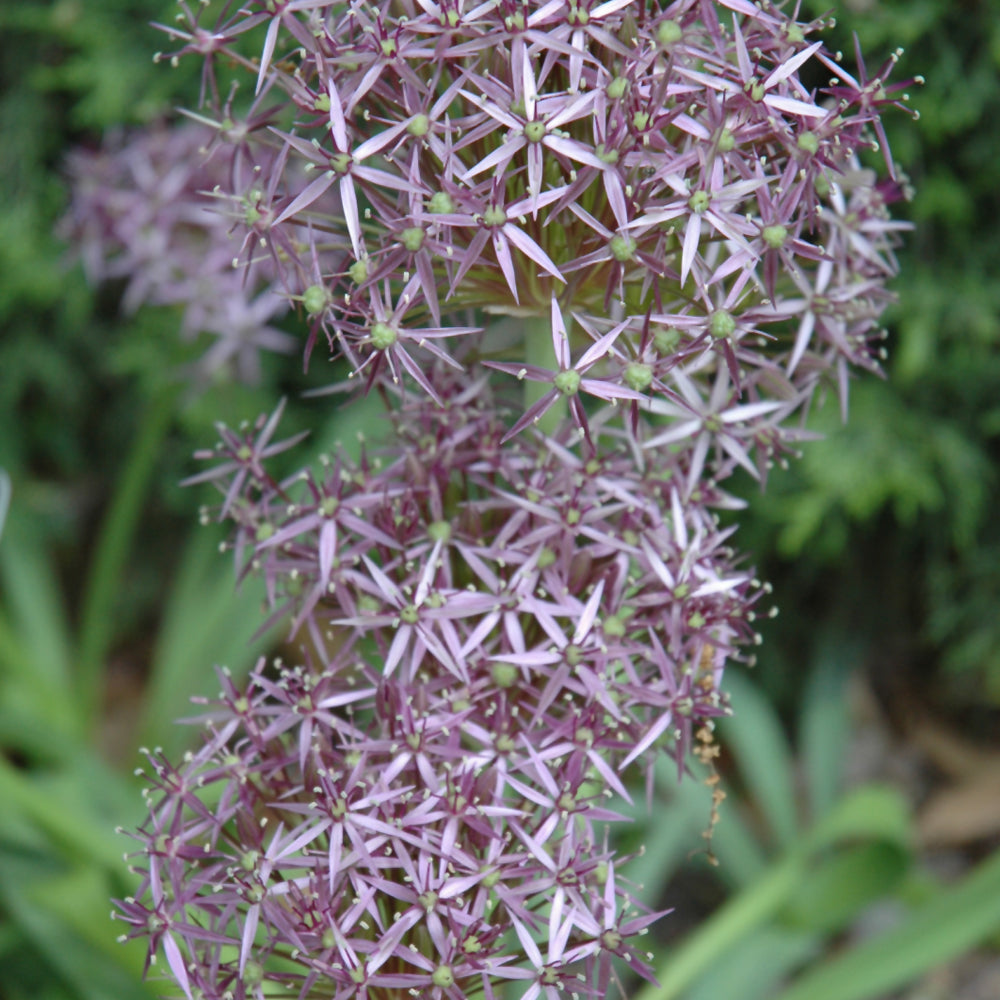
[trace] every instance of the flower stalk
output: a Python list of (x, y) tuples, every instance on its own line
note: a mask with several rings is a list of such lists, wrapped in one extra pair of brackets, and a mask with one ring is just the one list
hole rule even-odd
[[(528, 364), (547, 372), (551, 372), (554, 379), (561, 368), (553, 345), (553, 329), (550, 314), (543, 317), (529, 317), (524, 320), (525, 359)], [(541, 433), (548, 435), (555, 433), (566, 418), (569, 410), (566, 400), (557, 398), (553, 406), (540, 416), (534, 424)], [(531, 380), (524, 380), (524, 411), (528, 411), (542, 400), (547, 390), (545, 383)], [(567, 325), (566, 333), (567, 341), (571, 333)]]

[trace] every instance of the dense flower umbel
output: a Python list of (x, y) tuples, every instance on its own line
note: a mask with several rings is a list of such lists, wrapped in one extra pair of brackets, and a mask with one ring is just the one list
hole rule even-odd
[[(272, 192), (261, 177), (265, 167), (276, 181), (280, 152), (255, 147), (256, 160), (248, 161), (237, 146), (216, 146), (217, 132), (205, 125), (190, 124), (178, 127), (158, 126), (140, 133), (115, 135), (97, 152), (76, 150), (66, 165), (75, 188), (72, 209), (62, 223), (63, 233), (73, 240), (91, 281), (127, 280), (122, 305), (129, 313), (142, 305), (176, 305), (182, 307), (181, 333), (188, 339), (210, 336), (213, 342), (190, 374), (203, 383), (222, 373), (252, 383), (260, 378), (259, 351), (293, 352), (298, 344), (294, 337), (273, 325), (287, 312), (288, 303), (278, 282), (281, 273), (273, 254), (261, 253), (255, 228), (267, 224)], [(228, 235), (237, 219), (245, 231), (244, 245), (234, 244)], [(282, 185), (294, 185), (294, 171), (284, 172)]]
[(528, 997), (562, 991), (605, 997), (615, 954), (648, 974), (629, 940), (656, 917), (639, 911), (616, 876), (618, 860), (602, 843), (602, 825), (619, 818), (605, 800), (624, 796), (627, 765), (667, 746), (682, 765), (695, 727), (725, 711), (717, 690), (722, 666), (752, 634), (750, 608), (760, 586), (733, 566), (725, 536), (701, 506), (680, 504), (681, 470), (638, 468), (622, 447), (582, 461), (556, 439), (501, 443), (505, 431), (482, 384), (449, 393), (445, 410), (423, 399), (402, 404), (398, 437), (382, 462), (331, 457), (314, 473), (276, 484), (253, 457), (280, 445), (229, 436), (220, 474), (246, 471), (241, 502), (233, 505), (241, 551), (265, 573), (275, 600), (307, 627), (302, 666), (259, 669), (245, 695), (227, 681), (204, 747), (180, 771), (152, 756), (152, 820), (145, 829), (143, 900), (123, 903), (122, 916), (163, 948), (174, 976), (192, 996), (250, 995), (265, 980), (301, 997), (391, 996), (412, 988), (427, 996), (490, 996), (503, 979), (526, 980)]
[[(894, 230), (883, 209), (900, 189), (857, 167), (856, 152), (873, 147), (879, 108), (894, 101), (884, 87), (891, 62), (871, 79), (854, 80), (812, 38), (822, 23), (799, 24), (773, 5), (737, 0), (679, 0), (663, 9), (634, 1), (476, 4), (402, 1), (365, 4), (270, 2), (247, 4), (245, 17), (269, 22), (257, 80), (285, 94), (297, 120), (289, 129), (243, 130), (248, 142), (280, 143), (290, 164), (304, 165), (315, 179), (286, 198), (264, 233), (268, 241), (307, 248), (283, 259), (286, 286), (301, 295), (316, 330), (326, 330), (334, 349), (347, 355), (366, 382), (409, 375), (433, 395), (421, 373), (431, 351), (447, 358), (458, 337), (473, 337), (481, 357), (506, 353), (515, 367), (538, 356), (531, 341), (514, 346), (467, 322), (466, 308), (547, 318), (556, 301), (568, 327), (575, 316), (601, 334), (621, 323), (620, 335), (593, 358), (591, 380), (660, 398), (671, 394), (674, 370), (725, 364), (735, 396), (753, 393), (802, 406), (824, 370), (833, 366), (846, 394), (846, 363), (875, 368)], [(636, 391), (623, 374), (628, 365), (655, 365), (659, 378)], [(810, 89), (798, 75), (837, 73), (828, 91)], [(576, 334), (567, 349), (587, 351), (587, 334)], [(335, 213), (322, 204), (333, 193), (340, 198)], [(230, 50), (221, 28), (217, 51)]]
[[(812, 36), (822, 23), (799, 24), (774, 6), (739, 0), (681, 0), (662, 9), (632, 0), (603, 2), (336, 4), (319, 0), (268, 2), (226, 12), (212, 32), (184, 5), (173, 35), (185, 42), (179, 53), (252, 64), (235, 46), (248, 41), (247, 27), (268, 25), (255, 76), (259, 94), (244, 118), (216, 99), (210, 157), (200, 176), (192, 143), (152, 171), (142, 141), (118, 154), (115, 170), (131, 173), (144, 196), (122, 209), (122, 194), (94, 184), (92, 169), (78, 201), (92, 262), (125, 247), (105, 273), (131, 273), (131, 297), (193, 302), (187, 326), (226, 333), (211, 359), (237, 353), (250, 360), (256, 345), (285, 349), (288, 343), (268, 326), (271, 291), (250, 304), (246, 292), (275, 277), (311, 322), (307, 358), (322, 331), (365, 387), (402, 381), (442, 402), (424, 371), (433, 358), (457, 365), (456, 355), (494, 362), (494, 370), (550, 384), (582, 427), (599, 404), (628, 402), (629, 432), (640, 444), (700, 411), (685, 409), (692, 380), (732, 404), (774, 403), (745, 418), (746, 437), (782, 444), (776, 425), (803, 410), (824, 378), (833, 377), (846, 407), (849, 365), (876, 369), (896, 230), (884, 208), (902, 189), (858, 165), (857, 152), (874, 147), (880, 107), (893, 103), (900, 85), (886, 86), (891, 61), (873, 77), (848, 75)], [(217, 217), (240, 241), (239, 253), (219, 242), (194, 266), (188, 237), (176, 253), (164, 233), (182, 233), (193, 203), (175, 195), (200, 187), (234, 209)], [(485, 318), (498, 312), (529, 319), (519, 339)], [(798, 74), (834, 76), (826, 90), (808, 89)], [(233, 256), (250, 263), (251, 275), (223, 275)], [(548, 407), (538, 406), (515, 424), (522, 431)], [(711, 420), (702, 429), (713, 441), (719, 431)], [(232, 293), (201, 295), (212, 283)], [(151, 255), (148, 238), (169, 244)], [(770, 457), (751, 463), (760, 476)]]
[[(719, 688), (725, 663), (745, 658), (761, 584), (740, 567), (713, 509), (734, 504), (718, 486), (738, 467), (759, 478), (806, 434), (790, 425), (825, 381), (846, 397), (849, 365), (874, 369), (896, 229), (884, 208), (901, 190), (887, 149), (888, 184), (858, 164), (892, 95), (883, 72), (854, 79), (812, 39), (823, 24), (800, 24), (773, 5), (736, 0), (680, 0), (664, 8), (635, 0), (522, 2), (270, 0), (249, 3), (208, 31), (183, 3), (177, 55), (226, 56), (251, 72), (260, 95), (284, 94), (287, 106), (234, 123), (230, 107), (217, 107), (213, 157), (252, 167), (265, 209), (235, 220), (235, 235), (256, 263), (265, 263), (308, 320), (307, 360), (321, 336), (347, 361), (353, 386), (379, 390), (394, 420), (393, 440), (353, 464), (340, 453), (282, 482), (268, 470), (278, 414), (240, 431), (223, 429), (216, 467), (194, 478), (219, 484), (240, 569), (264, 574), (274, 619), (288, 618), (302, 654), (297, 667), (261, 665), (245, 694), (226, 682), (203, 748), (179, 770), (152, 754), (151, 819), (142, 833), (142, 892), (120, 914), (167, 956), (172, 974), (190, 996), (493, 996), (503, 980), (522, 980), (525, 996), (607, 995), (613, 955), (648, 973), (629, 940), (654, 918), (636, 912), (602, 834), (632, 764), (647, 768), (659, 748), (683, 759), (727, 706)], [(238, 49), (254, 25), (266, 34), (256, 63)], [(837, 75), (824, 92), (804, 84), (799, 71)]]

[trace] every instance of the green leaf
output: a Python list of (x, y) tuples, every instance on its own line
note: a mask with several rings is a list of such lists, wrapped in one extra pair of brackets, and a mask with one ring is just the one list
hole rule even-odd
[(191, 698), (195, 696), (214, 696), (219, 686), (213, 667), (226, 665), (236, 677), (245, 676), (257, 658), (273, 643), (275, 629), (255, 640), (254, 635), (266, 618), (262, 612), (265, 596), (263, 581), (247, 577), (238, 588), (231, 557), (219, 556), (217, 531), (203, 530), (191, 537), (168, 599), (154, 652), (150, 676), (144, 693), (139, 744), (162, 747), (169, 757), (187, 747), (194, 737), (195, 729), (176, 725), (177, 718), (192, 715)]
[(778, 845), (788, 848), (795, 840), (799, 828), (796, 813), (794, 772), (791, 751), (776, 713), (765, 697), (741, 674), (730, 670), (725, 681), (735, 715), (720, 722), (719, 729), (723, 741), (731, 747), (752, 804), (762, 812)]
[[(155, 994), (153, 987), (142, 984), (135, 968), (135, 952), (122, 954), (126, 967), (109, 957), (110, 946), (94, 947), (82, 938), (55, 913), (39, 905), (29, 890), (37, 882), (39, 861), (0, 855), (0, 896), (4, 907), (26, 940), (41, 957), (47, 977), (55, 974), (68, 991), (67, 995), (82, 1000), (150, 1000)], [(116, 931), (108, 918), (99, 925), (106, 928), (108, 941), (113, 942)], [(8, 983), (5, 971), (5, 989)]]
[(856, 789), (838, 803), (835, 809), (814, 827), (803, 839), (803, 848), (810, 853), (823, 851), (842, 841), (852, 842), (861, 839), (880, 840), (908, 852), (914, 838), (908, 803), (897, 789), (879, 784), (869, 784)]
[(804, 858), (798, 853), (769, 868), (764, 876), (735, 896), (690, 934), (656, 971), (658, 986), (648, 985), (642, 988), (634, 1000), (673, 1000), (725, 955), (731, 948), (769, 922), (792, 896), (804, 869)]
[(74, 862), (88, 861), (111, 870), (121, 867), (122, 847), (113, 833), (111, 816), (98, 819), (91, 810), (92, 803), (86, 787), (79, 784), (72, 776), (60, 784), (59, 777), (43, 780), (37, 772), (18, 770), (0, 755), (0, 801), (5, 809), (20, 813), (24, 820), (33, 824), (54, 850)]
[(15, 503), (0, 551), (0, 579), (3, 585), (4, 603), (9, 609), (11, 625), (19, 637), (23, 651), (31, 662), (16, 664), (17, 668), (25, 670), (53, 691), (62, 688), (68, 691), (73, 657), (67, 621), (56, 580), (33, 525)]
[(878, 786), (865, 786), (840, 802), (829, 816), (802, 838), (756, 881), (731, 899), (689, 936), (655, 972), (660, 986), (645, 986), (635, 1000), (672, 1000), (693, 984), (734, 946), (776, 919), (795, 898), (807, 876), (838, 844), (875, 841), (900, 851), (908, 850), (910, 832), (906, 804), (895, 790)]
[(178, 386), (168, 386), (150, 401), (143, 415), (110, 504), (100, 527), (96, 548), (83, 591), (77, 670), (74, 678), (83, 713), (90, 726), (96, 723), (106, 656), (114, 636), (115, 604), (120, 595), (123, 571), (131, 551), (133, 539), (142, 516), (144, 503), (159, 459), (161, 446), (175, 412)]
[(1000, 929), (1000, 854), (998, 850), (957, 886), (945, 890), (893, 930), (866, 941), (803, 975), (775, 1000), (870, 1000), (900, 988), (922, 974), (972, 948)]
[(24, 520), (21, 511), (14, 509), (0, 551), (0, 580), (3, 586), (4, 604), (0, 609), (0, 726), (29, 724), (38, 736), (55, 745), (72, 739), (83, 730), (83, 720), (73, 699), (70, 680), (72, 657), (68, 626), (56, 579), (31, 523)]
[(817, 869), (804, 876), (788, 906), (781, 915), (782, 921), (797, 929), (814, 932), (833, 932), (847, 925), (870, 904), (893, 891), (899, 884), (909, 867), (912, 856), (897, 842), (876, 841), (833, 851)]
[(53, 872), (51, 868), (43, 872), (33, 871), (21, 883), (25, 904), (51, 915), (96, 953), (103, 953), (107, 962), (120, 967), (138, 981), (142, 976), (146, 954), (146, 943), (137, 941), (130, 947), (123, 947), (117, 938), (124, 926), (111, 921), (110, 900), (118, 891), (108, 877), (93, 866), (87, 865)]
[(808, 796), (811, 816), (814, 821), (823, 817), (832, 809), (840, 793), (843, 776), (844, 747), (848, 744), (850, 726), (845, 695), (845, 688), (850, 669), (857, 657), (857, 648), (840, 640), (829, 639), (821, 643), (815, 666), (808, 680), (801, 711), (798, 737), (804, 769), (806, 792)]
[(741, 1000), (771, 1000), (775, 986), (791, 971), (817, 954), (823, 942), (819, 934), (785, 928), (763, 927), (743, 938), (715, 961), (710, 969), (685, 996), (685, 1000), (728, 1000), (735, 997)]

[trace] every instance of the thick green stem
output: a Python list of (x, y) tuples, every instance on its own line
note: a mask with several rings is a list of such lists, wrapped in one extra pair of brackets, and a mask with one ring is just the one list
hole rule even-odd
[[(547, 316), (529, 317), (525, 322), (526, 358), (528, 363), (556, 373), (561, 369), (553, 348), (551, 319)], [(568, 413), (567, 399), (561, 397), (541, 416), (536, 425), (544, 434), (551, 435), (555, 433)], [(531, 381), (526, 379), (524, 383), (524, 402), (525, 410), (529, 408), (553, 388), (551, 383)]]

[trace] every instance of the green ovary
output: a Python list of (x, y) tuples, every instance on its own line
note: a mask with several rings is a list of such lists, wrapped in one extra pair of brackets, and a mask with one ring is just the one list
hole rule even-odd
[(765, 227), (761, 233), (765, 242), (771, 249), (780, 249), (785, 243), (788, 237), (787, 229), (782, 225), (778, 224)]
[(611, 164), (617, 163), (619, 159), (619, 154), (617, 150), (607, 148), (604, 143), (600, 143), (595, 147), (595, 151), (599, 159), (604, 163)]
[(713, 313), (710, 319), (709, 327), (711, 335), (718, 339), (730, 337), (736, 332), (736, 323), (731, 314), (722, 308)]
[(819, 139), (813, 132), (804, 132), (799, 135), (797, 142), (798, 147), (805, 152), (811, 155), (816, 154), (819, 148)]
[(434, 986), (444, 989), (451, 987), (454, 983), (454, 973), (450, 966), (446, 965), (440, 965), (433, 972), (431, 978)]
[(609, 242), (609, 248), (614, 259), (620, 263), (624, 263), (632, 259), (636, 250), (636, 242), (631, 238), (624, 235), (614, 235)]
[(386, 350), (398, 341), (398, 332), (387, 324), (380, 322), (376, 322), (371, 329), (371, 342), (373, 347), (378, 350)]
[(502, 226), (506, 223), (507, 219), (506, 215), (501, 208), (491, 207), (486, 209), (483, 215), (483, 221), (487, 226), (494, 227), (498, 227)]
[(413, 117), (407, 126), (407, 132), (412, 135), (418, 137), (424, 136), (428, 133), (430, 126), (430, 121), (427, 115), (420, 113)]
[(440, 191), (433, 194), (428, 204), (428, 208), (431, 213), (436, 214), (450, 214), (454, 212), (455, 207), (453, 199), (446, 192)]
[(532, 143), (538, 143), (543, 139), (546, 133), (546, 127), (544, 123), (539, 121), (532, 121), (527, 123), (524, 128), (524, 135), (527, 140)]
[(497, 686), (501, 688), (511, 688), (517, 680), (518, 672), (516, 665), (500, 662), (502, 663), (494, 663), (491, 668), (492, 679)]
[(312, 316), (314, 316), (324, 311), (328, 303), (328, 298), (325, 289), (319, 285), (312, 285), (303, 292), (303, 304), (307, 313)]
[(406, 250), (410, 252), (416, 252), (420, 250), (423, 244), (425, 236), (424, 230), (419, 227), (411, 227), (403, 230), (400, 236), (400, 241)]
[(699, 190), (694, 192), (689, 199), (688, 205), (692, 212), (699, 214), (704, 212), (708, 208), (711, 198), (707, 192)]
[(606, 93), (608, 97), (614, 100), (622, 98), (629, 91), (629, 81), (623, 77), (616, 77), (606, 86)]
[(577, 371), (570, 369), (557, 374), (553, 380), (553, 382), (558, 391), (565, 396), (575, 395), (579, 389), (581, 377)]
[(676, 350), (680, 342), (682, 334), (680, 330), (675, 327), (657, 329), (654, 333), (653, 340), (654, 347), (660, 355), (667, 355)]
[(626, 368), (623, 374), (623, 380), (628, 387), (638, 392), (642, 392), (646, 390), (652, 382), (653, 374), (651, 366), (643, 363), (635, 362), (631, 362)]
[(682, 37), (683, 33), (680, 26), (676, 21), (668, 20), (661, 23), (658, 27), (656, 33), (657, 41), (661, 46), (666, 47), (679, 41)]
[(445, 521), (434, 521), (428, 527), (428, 536), (434, 541), (447, 541), (450, 539), (452, 530), (449, 522)]

